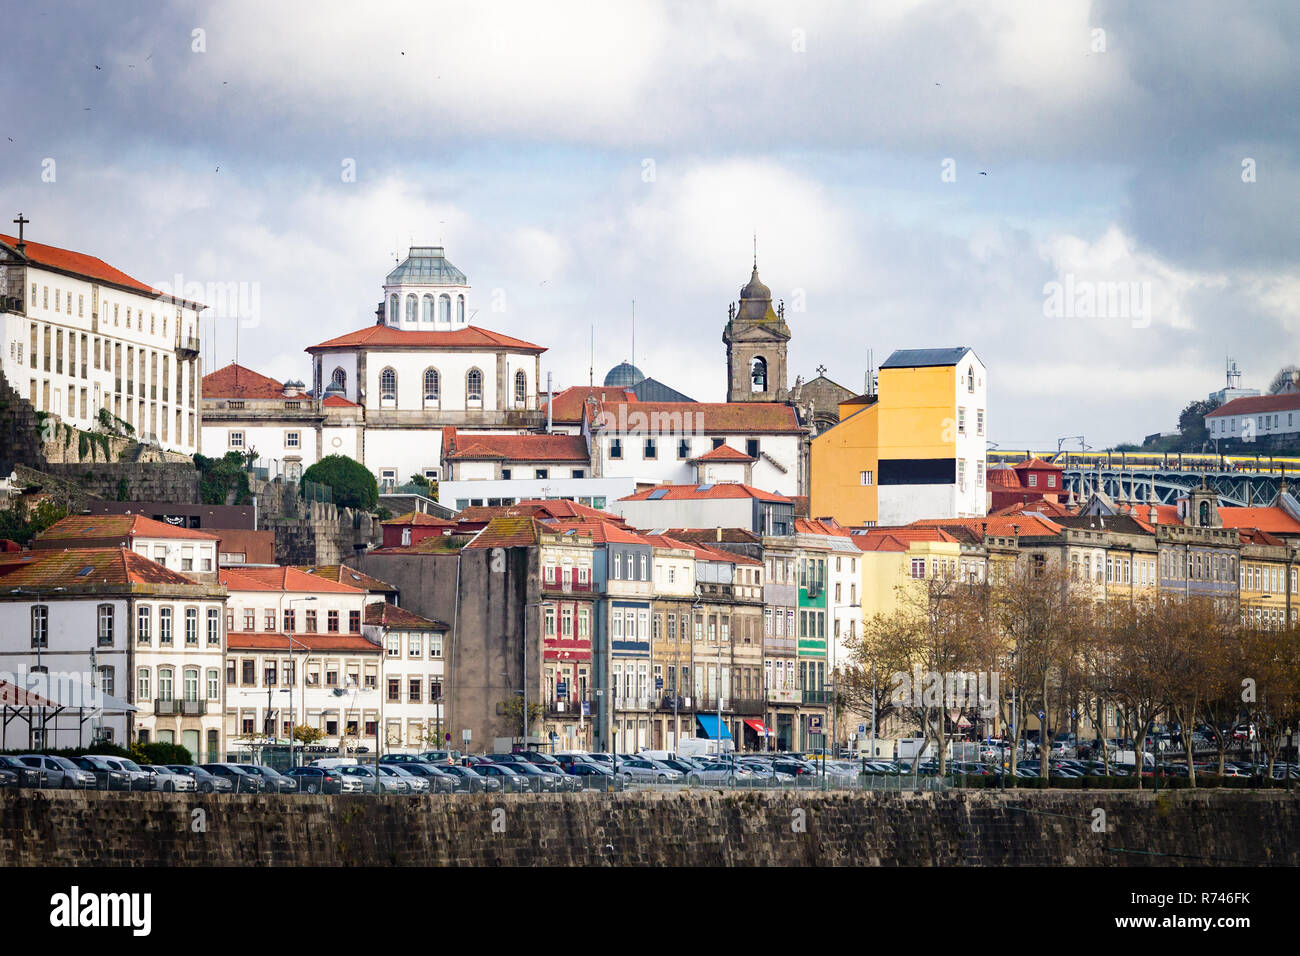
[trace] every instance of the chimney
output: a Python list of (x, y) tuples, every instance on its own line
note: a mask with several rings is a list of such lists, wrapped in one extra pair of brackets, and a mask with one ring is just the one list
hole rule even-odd
[(722, 528), (718, 525), (715, 530), (716, 532), (716, 541), (720, 543), (722, 540)]

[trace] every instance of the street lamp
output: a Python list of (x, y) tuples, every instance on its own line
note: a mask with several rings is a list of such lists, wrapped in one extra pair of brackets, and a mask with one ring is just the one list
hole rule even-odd
[[(288, 641), (291, 670), (289, 686), (286, 688), (289, 698), (290, 717), (288, 734), (290, 751), (289, 755), (291, 768), (295, 766), (295, 751), (294, 744), (295, 716), (293, 704), (293, 685), (296, 681), (297, 674), (293, 659), (293, 644), (297, 643), (308, 651), (308, 646), (296, 641), (286, 628), (286, 637)], [(294, 603), (317, 601), (316, 595), (291, 599), (287, 602), (292, 613)], [(296, 618), (294, 624), (296, 628)]]

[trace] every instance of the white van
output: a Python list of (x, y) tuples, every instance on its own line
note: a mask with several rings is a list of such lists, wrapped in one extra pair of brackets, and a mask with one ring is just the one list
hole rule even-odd
[(358, 765), (358, 760), (353, 757), (342, 757), (340, 758), (323, 758), (315, 760), (310, 764), (312, 766), (324, 769), (335, 769), (341, 767)]
[(675, 755), (673, 752), (664, 750), (641, 750), (637, 756), (659, 761), (675, 759)]

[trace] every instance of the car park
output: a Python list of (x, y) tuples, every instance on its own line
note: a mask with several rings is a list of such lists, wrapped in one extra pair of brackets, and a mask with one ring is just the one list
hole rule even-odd
[(251, 764), (238, 764), (241, 768), (250, 773), (261, 777), (265, 784), (267, 792), (278, 793), (297, 792), (297, 782), (294, 778), (286, 776), (265, 765)]
[(682, 774), (678, 771), (672, 769), (653, 760), (633, 757), (629, 759), (619, 761), (618, 772), (627, 782), (656, 783), (668, 783), (680, 781)]
[(49, 772), (42, 767), (32, 766), (11, 755), (0, 755), (0, 768), (13, 773), (16, 778), (17, 786), (25, 788), (38, 788), (50, 786), (49, 781)]
[(363, 785), (359, 779), (346, 776), (337, 768), (307, 766), (305, 767), (293, 767), (286, 770), (284, 774), (297, 780), (299, 792), (310, 794), (337, 794), (363, 791)]
[(469, 768), (456, 764), (438, 767), (441, 771), (453, 777), (456, 781), (456, 792), (465, 792), (478, 793), (490, 790), (494, 792), (501, 790), (500, 781), (494, 778), (491, 782), (494, 786), (488, 787), (489, 781)]
[(516, 774), (524, 778), (527, 788), (537, 792), (557, 792), (563, 787), (560, 778), (545, 772), (535, 765), (527, 761), (520, 761), (504, 765)]
[(54, 789), (95, 789), (96, 783), (93, 773), (81, 769), (66, 758), (36, 754), (19, 755), (19, 760), (31, 767), (46, 770), (48, 783), (45, 785)]
[(487, 779), (499, 778), (504, 792), (525, 792), (529, 787), (524, 776), (513, 771), (508, 765), (489, 762), (485, 762), (470, 768)]
[(268, 791), (268, 785), (259, 774), (250, 773), (239, 765), (230, 763), (208, 763), (200, 766), (206, 771), (216, 776), (224, 778), (230, 781), (234, 793), (259, 793)]
[(387, 775), (376, 772), (375, 768), (368, 765), (356, 765), (339, 768), (340, 773), (353, 779), (360, 780), (363, 786), (363, 792), (390, 794), (404, 794), (410, 792), (410, 787), (404, 778), (397, 774)]
[(189, 776), (195, 780), (196, 790), (203, 793), (226, 792), (233, 792), (234, 786), (231, 779), (213, 774), (199, 766), (193, 765), (166, 765), (176, 773)]
[(430, 792), (431, 786), (430, 780), (423, 775), (412, 773), (401, 764), (380, 764), (379, 769), (380, 773), (386, 776), (397, 777), (405, 782), (411, 794), (425, 794)]
[(143, 772), (149, 775), (152, 790), (160, 792), (195, 792), (197, 788), (195, 780), (188, 775), (180, 774), (165, 766), (153, 765), (140, 765)]
[(569, 752), (556, 753), (555, 758), (561, 769), (566, 772), (569, 772), (574, 763), (583, 763), (591, 765), (595, 765), (596, 762), (590, 759), (589, 755)]
[(96, 778), (97, 789), (113, 791), (128, 791), (132, 789), (132, 781), (130, 773), (124, 768), (119, 765), (111, 763), (107, 758), (101, 755), (83, 755), (73, 759), (75, 763), (82, 769), (93, 773)]
[(691, 785), (718, 784), (751, 783), (755, 777), (753, 771), (742, 765), (726, 763), (711, 763), (686, 775), (686, 782)]

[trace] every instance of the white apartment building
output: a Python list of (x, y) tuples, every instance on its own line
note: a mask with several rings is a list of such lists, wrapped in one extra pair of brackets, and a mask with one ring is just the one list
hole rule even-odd
[(362, 633), (366, 606), (372, 599), (366, 591), (288, 566), (223, 568), (219, 574), (228, 591), (225, 722), (228, 747), (235, 748), (271, 738), (287, 742), (291, 726), (306, 724), (321, 729), (326, 734), (319, 744), (330, 747), (367, 745), (374, 748), (380, 712), (380, 647)]
[[(96, 738), (116, 743), (163, 741), (184, 745), (195, 759), (212, 759), (224, 749), (221, 717), (225, 692), (220, 680), (224, 648), (224, 590), (212, 583), (197, 583), (126, 548), (69, 549), (10, 554), (0, 588), (0, 672), (12, 675), (11, 683), (29, 686), (38, 674), (66, 690), (42, 695), (62, 700), (88, 686), (129, 705), (121, 708), (111, 701), (98, 713), (95, 699), (87, 695), (84, 708), (44, 715), (49, 748), (86, 746)], [(40, 747), (41, 722), (30, 710), (10, 723), (0, 747)]]
[(102, 409), (132, 426), (138, 439), (156, 442), (166, 449), (192, 455), (199, 447), (199, 385), (200, 377), (199, 314), (204, 305), (166, 296), (91, 255), (0, 234), (0, 366), (9, 385), (36, 408), (80, 429), (95, 429)]
[(384, 730), (384, 753), (415, 753), (439, 747), (450, 730), (446, 725), (443, 698), (445, 640), (449, 629), (445, 623), (427, 619), (389, 603), (370, 603), (365, 610), (363, 632), (371, 642), (382, 648), (381, 683), (383, 694), (380, 717)]

